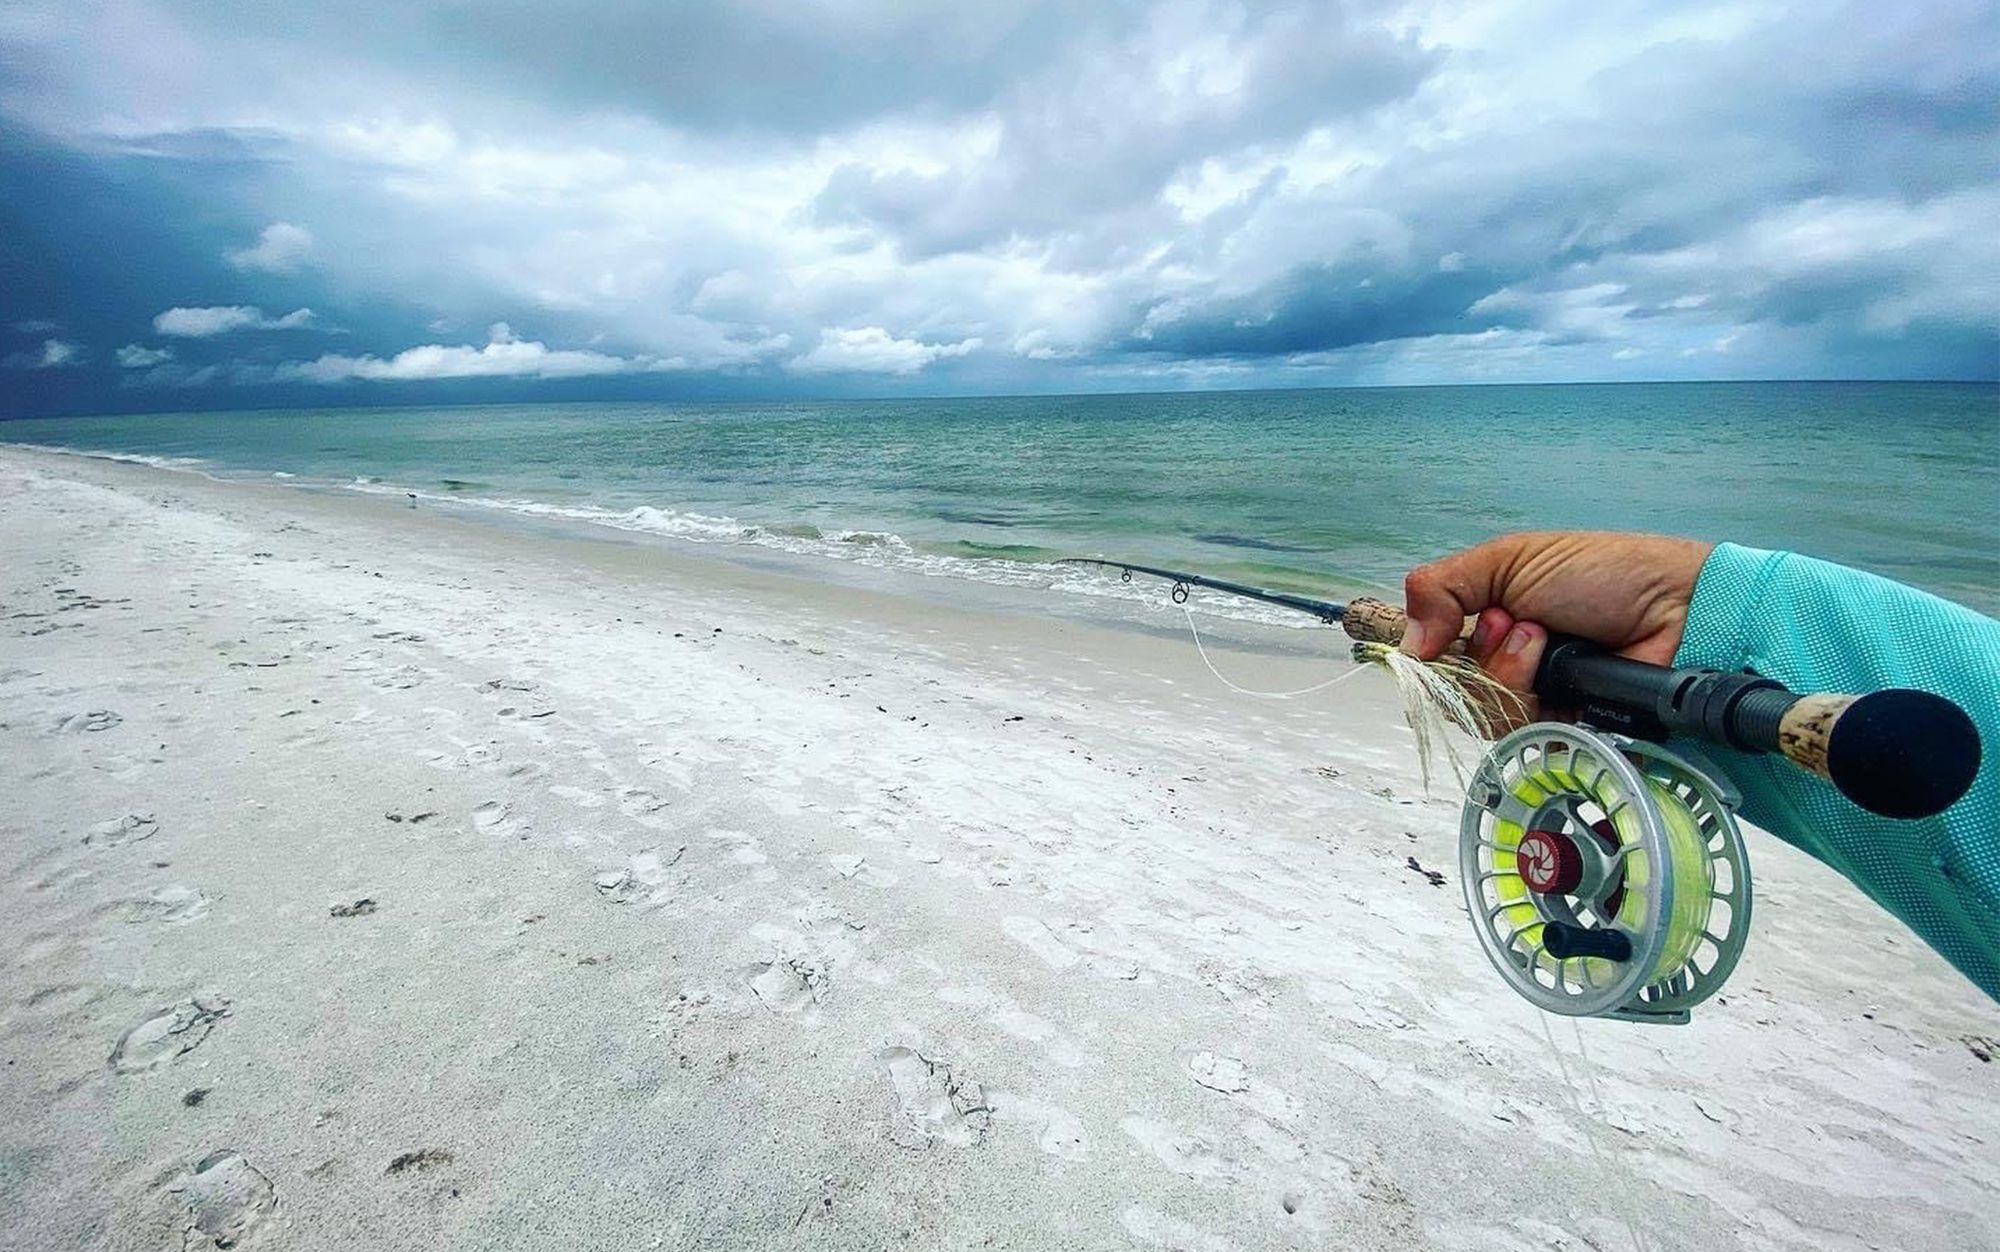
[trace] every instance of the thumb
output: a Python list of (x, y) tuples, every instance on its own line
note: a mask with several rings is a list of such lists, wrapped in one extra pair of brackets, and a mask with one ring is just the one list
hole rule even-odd
[(1466, 615), (1485, 607), (1484, 598), (1476, 601), (1460, 569), (1465, 553), (1457, 557), (1419, 567), (1407, 575), (1404, 589), (1407, 624), (1402, 642), (1402, 649), (1424, 660), (1435, 659), (1460, 635)]
[(1465, 617), (1500, 603), (1500, 591), (1517, 556), (1523, 536), (1502, 536), (1412, 570), (1405, 579), (1405, 601), (1409, 624), (1403, 643), (1403, 649), (1425, 660), (1435, 659), (1460, 635)]

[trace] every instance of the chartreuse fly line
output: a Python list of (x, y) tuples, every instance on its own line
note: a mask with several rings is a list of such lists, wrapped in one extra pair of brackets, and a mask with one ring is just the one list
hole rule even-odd
[[(1647, 801), (1658, 811), (1666, 836), (1666, 866), (1654, 866), (1644, 841), (1639, 806), (1621, 794), (1619, 781), (1587, 754), (1579, 751), (1567, 767), (1548, 764), (1515, 780), (1509, 790), (1525, 811), (1541, 812), (1552, 799), (1575, 799), (1605, 814), (1589, 830), (1619, 863), (1621, 877), (1612, 880), (1605, 901), (1612, 916), (1597, 919), (1636, 931), (1647, 925), (1646, 911), (1656, 876), (1664, 872), (1674, 880), (1666, 920), (1666, 939), (1644, 982), (1655, 985), (1682, 970), (1693, 957), (1708, 925), (1714, 898), (1715, 870), (1696, 817), (1680, 795), (1653, 777), (1644, 778)], [(1569, 958), (1582, 966), (1570, 975), (1543, 942), (1544, 918), (1530, 897), (1531, 886), (1522, 873), (1520, 846), (1526, 831), (1522, 822), (1497, 815), (1491, 827), (1493, 890), (1505, 907), (1500, 918), (1515, 928), (1516, 942), (1537, 966), (1536, 973), (1555, 980), (1574, 975), (1586, 984), (1607, 985), (1619, 974), (1610, 960), (1590, 956)]]

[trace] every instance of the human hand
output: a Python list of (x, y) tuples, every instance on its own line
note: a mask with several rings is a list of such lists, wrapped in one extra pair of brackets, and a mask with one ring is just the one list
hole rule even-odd
[(1488, 673), (1523, 698), (1530, 718), (1536, 715), (1532, 685), (1550, 630), (1580, 636), (1627, 657), (1659, 665), (1669, 665), (1680, 644), (1695, 583), (1713, 544), (1649, 534), (1573, 532), (1522, 532), (1502, 536), (1415, 569), (1405, 579), (1408, 622), (1403, 648), (1423, 659), (1435, 659), (1459, 636), (1465, 616), (1478, 616), (1466, 653)]

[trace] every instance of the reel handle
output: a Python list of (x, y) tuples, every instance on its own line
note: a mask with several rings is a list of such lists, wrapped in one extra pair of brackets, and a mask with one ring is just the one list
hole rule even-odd
[[(1534, 685), (1536, 694), (1553, 705), (1576, 708), (1580, 721), (1643, 739), (1660, 740), (1678, 733), (1752, 753), (1774, 752), (1829, 782), (1860, 807), (1882, 816), (1906, 820), (1934, 816), (1958, 801), (1969, 789), (1980, 767), (1982, 748), (1977, 728), (1965, 711), (1941, 696), (1913, 689), (1888, 689), (1866, 694), (1795, 694), (1768, 677), (1695, 669), (1671, 669), (1609, 654), (1596, 644), (1574, 636), (1551, 633)], [(1399, 645), (1408, 620), (1402, 609), (1367, 598), (1350, 601), (1342, 625), (1349, 635), (1360, 641)], [(1468, 619), (1450, 650), (1462, 653), (1474, 623)]]

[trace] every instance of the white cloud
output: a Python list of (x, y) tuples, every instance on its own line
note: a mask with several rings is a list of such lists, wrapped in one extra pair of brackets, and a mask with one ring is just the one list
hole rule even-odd
[(225, 258), (229, 263), (239, 269), (289, 275), (298, 271), (313, 248), (314, 239), (310, 231), (287, 222), (279, 221), (271, 224), (262, 231), (256, 244), (242, 249), (226, 251)]
[(208, 338), (240, 330), (279, 330), (302, 329), (312, 325), (314, 314), (310, 308), (300, 308), (278, 318), (269, 318), (256, 306), (172, 307), (155, 316), (153, 325), (156, 332), (163, 335), (186, 338)]
[(0, 360), (0, 367), (26, 369), (51, 369), (77, 366), (83, 364), (83, 349), (80, 344), (51, 338), (44, 341), (38, 350), (12, 353)]
[(503, 322), (492, 325), (486, 346), (421, 344), (388, 357), (325, 354), (315, 360), (281, 365), (274, 374), (277, 381), (302, 381), (326, 384), (350, 381), (412, 381), (464, 378), (571, 378), (626, 373), (668, 371), (687, 368), (680, 358), (624, 357), (591, 351), (550, 349), (542, 342), (516, 339), (509, 325)]
[(785, 367), (795, 372), (812, 374), (849, 372), (906, 375), (917, 372), (935, 360), (967, 355), (981, 346), (980, 338), (969, 338), (952, 343), (928, 343), (913, 339), (896, 338), (880, 327), (824, 330), (815, 349), (787, 362)]
[[(372, 39), (384, 12), (417, 24), (437, 0), (359, 0), (320, 22), (281, 6), (113, 4), (18, 0), (0, 10), (25, 70), (0, 95), (0, 114), (89, 154), (135, 150), (194, 179), (215, 159), (256, 161), (255, 179), (211, 181), (219, 220), (270, 223), (254, 241), (174, 218), (202, 253), (262, 274), (313, 265), (344, 298), (343, 325), (383, 309), (429, 330), (438, 368), (500, 369), (504, 354), (445, 345), (502, 310), (539, 318), (551, 340), (602, 347), (596, 362), (680, 358), (692, 369), (756, 370), (798, 344), (790, 372), (915, 377), (943, 356), (972, 355), (952, 381), (1045, 381), (1114, 364), (1143, 372), (1171, 355), (1219, 366), (1407, 340), (1409, 368), (1487, 378), (1572, 359), (1591, 377), (1613, 350), (1646, 351), (1645, 364), (1755, 367), (1774, 343), (1806, 345), (1789, 370), (1845, 369), (1853, 341), (1921, 345), (1991, 333), (2000, 307), (1989, 113), (1998, 7), (1940, 0), (1882, 8), (1777, 4), (1612, 7), (1431, 0), (982, 5), (919, 0), (789, 6), (734, 0), (688, 8), (590, 0), (560, 19), (544, 6), (506, 5), (469, 26), (448, 71), (422, 41)], [(283, 322), (222, 309), (176, 311), (195, 338)], [(1708, 345), (1741, 327), (1752, 331), (1724, 356)], [(791, 72), (834, 57), (843, 75)]]
[(60, 328), (60, 323), (49, 319), (29, 319), (12, 323), (12, 329), (23, 334), (38, 334), (56, 331)]
[(123, 368), (146, 368), (157, 365), (172, 359), (173, 354), (171, 350), (164, 348), (153, 348), (134, 343), (118, 348), (115, 355), (118, 363)]

